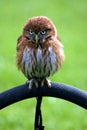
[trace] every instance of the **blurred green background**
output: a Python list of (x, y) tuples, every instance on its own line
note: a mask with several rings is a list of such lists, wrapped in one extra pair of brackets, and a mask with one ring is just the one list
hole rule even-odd
[[(49, 78), (53, 81), (60, 82), (72, 85), (84, 90), (87, 91), (87, 0), (72, 0), (74, 1), (68, 0), (43, 0), (45, 1), (39, 0), (5, 0), (1, 0), (0, 3), (0, 92), (4, 91), (18, 85), (25, 83), (26, 79), (22, 74), (22, 73), (17, 70), (16, 65), (15, 56), (16, 58), (16, 47), (17, 39), (21, 33), (22, 31), (23, 26), (28, 18), (33, 17), (31, 16), (43, 15), (48, 16), (54, 23), (57, 28), (59, 36), (60, 36), (63, 44), (64, 44), (64, 48), (66, 57), (65, 63), (63, 65), (62, 69), (52, 77)], [(42, 107), (44, 126), (45, 124), (45, 130), (87, 130), (87, 114), (86, 110), (76, 105), (66, 101), (59, 99), (52, 98), (48, 97), (50, 98), (44, 98), (43, 101)], [(34, 120), (35, 108), (36, 100), (34, 99), (29, 99), (17, 103), (10, 106), (0, 111), (0, 130), (33, 130)]]

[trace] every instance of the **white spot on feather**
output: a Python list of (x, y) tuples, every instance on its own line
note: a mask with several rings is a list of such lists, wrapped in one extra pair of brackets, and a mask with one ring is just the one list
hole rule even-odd
[(37, 57), (36, 55), (37, 59), (37, 61), (39, 68), (41, 66), (42, 56), (42, 50), (38, 48), (37, 53)]
[(25, 64), (25, 72), (27, 77), (28, 74), (28, 72), (31, 78), (32, 68), (33, 63), (32, 60), (33, 62), (32, 57), (33, 59), (32, 55), (32, 51), (27, 47), (26, 47), (23, 53), (23, 58), (22, 63)]
[(51, 46), (48, 51), (49, 51), (50, 56), (50, 60), (52, 61), (50, 61), (52, 66), (51, 75), (55, 72), (56, 68), (56, 55), (53, 51)]
[[(39, 78), (48, 77), (50, 75), (52, 75), (56, 72), (57, 68), (57, 58), (55, 52), (53, 52), (52, 47), (49, 47), (47, 51), (46, 50), (45, 54), (44, 53), (45, 50), (43, 50), (39, 48), (36, 50), (36, 57), (34, 54), (34, 49), (29, 49), (31, 48), (26, 47), (23, 53), (23, 55), (22, 64), (23, 64), (25, 68), (24, 69), (27, 77), (31, 78), (35, 77)], [(61, 48), (59, 53), (60, 53), (59, 61), (60, 63), (62, 52), (63, 54), (61, 46), (60, 49)], [(43, 54), (44, 54), (44, 58), (43, 59)]]

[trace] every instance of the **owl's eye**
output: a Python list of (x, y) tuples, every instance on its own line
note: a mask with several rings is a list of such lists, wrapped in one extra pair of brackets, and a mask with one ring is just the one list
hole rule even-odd
[(47, 30), (44, 30), (40, 32), (43, 36), (44, 35), (47, 33)]
[(31, 30), (29, 30), (29, 34), (32, 35), (33, 33), (33, 31)]

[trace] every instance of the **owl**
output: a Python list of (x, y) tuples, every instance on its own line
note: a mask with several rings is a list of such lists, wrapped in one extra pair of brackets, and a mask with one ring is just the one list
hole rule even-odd
[(17, 65), (18, 69), (20, 69), (26, 77), (28, 79), (29, 83), (29, 87), (30, 89), (35, 85), (36, 87), (43, 86), (46, 84), (49, 87), (51, 87), (51, 84), (49, 80), (48, 81), (48, 77), (52, 75), (57, 71), (58, 71), (62, 64), (64, 60), (64, 56), (63, 45), (61, 44), (59, 36), (57, 35), (57, 31), (55, 26), (52, 21), (48, 18), (44, 16), (37, 16), (29, 19), (25, 24), (23, 28), (23, 31), (21, 35), (18, 39), (17, 46), (16, 51), (17, 49), (16, 61), (17, 59)]

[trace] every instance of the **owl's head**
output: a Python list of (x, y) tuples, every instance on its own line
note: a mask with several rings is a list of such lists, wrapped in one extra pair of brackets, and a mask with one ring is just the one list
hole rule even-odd
[(55, 27), (51, 20), (44, 16), (36, 16), (38, 17), (33, 17), (29, 19), (26, 23), (24, 27), (23, 32), (24, 37), (25, 37), (30, 41), (33, 43), (36, 43), (38, 46), (39, 42), (40, 44), (45, 42), (55, 37), (56, 35), (57, 37), (57, 32)]

